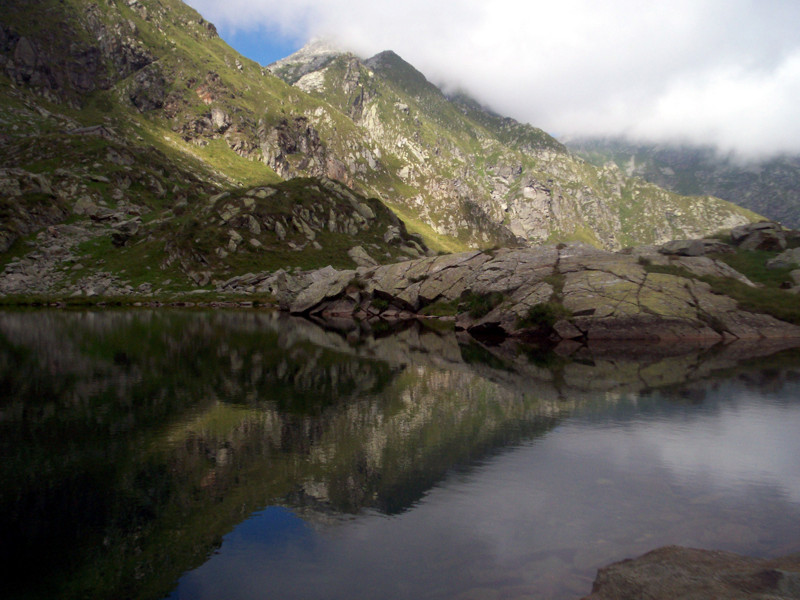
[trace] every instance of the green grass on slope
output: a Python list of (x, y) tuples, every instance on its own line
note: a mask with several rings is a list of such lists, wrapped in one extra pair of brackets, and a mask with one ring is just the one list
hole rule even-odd
[(438, 233), (431, 227), (422, 221), (408, 208), (395, 202), (387, 202), (386, 203), (399, 218), (404, 221), (409, 232), (419, 234), (423, 239), (428, 248), (440, 253), (455, 253), (467, 251), (471, 248), (462, 241), (457, 238)]

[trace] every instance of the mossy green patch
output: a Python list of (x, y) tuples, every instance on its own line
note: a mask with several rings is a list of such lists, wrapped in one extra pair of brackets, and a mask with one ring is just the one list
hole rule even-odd
[(789, 274), (794, 268), (783, 268), (769, 269), (765, 267), (767, 261), (776, 256), (777, 252), (740, 250), (735, 253), (724, 253), (711, 255), (716, 259), (724, 262), (736, 270), (748, 277), (751, 281), (771, 287), (777, 288), (784, 283), (790, 281)]
[(420, 311), (420, 314), (431, 316), (455, 316), (459, 311), (460, 300), (457, 299), (452, 301), (440, 300), (426, 306)]
[(570, 318), (572, 315), (571, 311), (558, 302), (547, 302), (534, 305), (517, 321), (517, 327), (526, 329), (533, 328), (543, 328), (551, 331), (557, 321)]
[(479, 319), (487, 315), (505, 300), (505, 296), (499, 292), (491, 292), (487, 294), (478, 294), (470, 292), (461, 297), (458, 309), (461, 312), (466, 312), (474, 319)]

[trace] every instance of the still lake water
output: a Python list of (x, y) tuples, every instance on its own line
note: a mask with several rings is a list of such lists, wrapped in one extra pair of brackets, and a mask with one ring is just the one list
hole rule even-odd
[(396, 332), (325, 330), (304, 320), (258, 311), (128, 311), (76, 312), (0, 312), (0, 562), (6, 598), (278, 599), (474, 599), (577, 598), (589, 592), (597, 567), (668, 544), (729, 550), (755, 556), (775, 556), (800, 550), (800, 351), (738, 346), (668, 355), (639, 348), (636, 353), (580, 351), (573, 359), (504, 347), (486, 348), (459, 336), (415, 326)]

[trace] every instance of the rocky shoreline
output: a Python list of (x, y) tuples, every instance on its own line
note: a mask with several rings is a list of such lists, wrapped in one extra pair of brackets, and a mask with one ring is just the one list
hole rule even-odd
[[(360, 267), (354, 270), (337, 270), (330, 267), (310, 272), (247, 274), (221, 283), (217, 289), (224, 293), (270, 293), (283, 311), (320, 318), (407, 319), (433, 315), (454, 318), (457, 330), (465, 330), (474, 336), (513, 337), (564, 342), (633, 341), (646, 342), (684, 342), (800, 338), (800, 328), (769, 315), (741, 309), (735, 299), (714, 289), (706, 280), (732, 280), (753, 289), (759, 286), (724, 262), (704, 254), (735, 248), (716, 240), (694, 240), (657, 247), (640, 247), (621, 252), (609, 252), (578, 243), (528, 248), (506, 248), (485, 252), (477, 251), (418, 259), (389, 265)], [(771, 238), (774, 231), (763, 224), (748, 226), (739, 241)]]
[[(131, 285), (116, 274), (97, 271), (78, 278), (75, 289), (63, 288), (49, 303), (89, 300), (96, 304), (124, 299), (123, 303), (138, 306), (256, 306), (272, 301), (283, 311), (329, 322), (336, 319), (395, 321), (435, 318), (454, 321), (455, 327), (477, 338), (506, 338), (555, 344), (622, 343), (727, 343), (735, 340), (800, 339), (800, 327), (759, 311), (743, 309), (738, 301), (708, 282), (725, 281), (753, 290), (760, 286), (719, 258), (738, 249), (774, 251), (764, 269), (800, 267), (797, 232), (787, 232), (775, 223), (759, 223), (733, 229), (730, 245), (719, 240), (686, 240), (613, 252), (578, 243), (478, 251), (423, 257), (382, 266), (369, 261), (355, 269), (336, 270), (331, 266), (311, 271), (281, 271), (239, 275), (224, 281), (213, 280), (216, 289), (191, 289), (171, 297), (150, 284)], [(75, 245), (101, 233), (99, 228), (62, 225), (44, 229), (37, 238), (37, 250), (30, 255), (10, 262), (0, 277), (0, 295), (37, 294), (45, 297), (68, 276), (58, 269)], [(800, 269), (789, 272), (795, 286), (775, 293), (787, 297), (800, 291)]]

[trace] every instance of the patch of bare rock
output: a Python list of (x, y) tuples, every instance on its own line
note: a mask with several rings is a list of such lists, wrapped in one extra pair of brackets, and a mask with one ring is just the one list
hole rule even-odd
[[(451, 314), (456, 319), (456, 328), (475, 334), (526, 337), (544, 337), (553, 341), (574, 340), (579, 341), (628, 340), (661, 342), (711, 340), (800, 338), (800, 328), (767, 315), (741, 310), (734, 299), (714, 292), (709, 284), (696, 278), (707, 276), (735, 279), (751, 287), (755, 284), (723, 262), (707, 256), (674, 252), (674, 247), (642, 247), (618, 254), (579, 244), (479, 251), (424, 258), (382, 266), (365, 265), (353, 270), (337, 270), (330, 267), (310, 272), (259, 274), (236, 277), (219, 285), (219, 291), (274, 293), (283, 311), (326, 318), (343, 317), (366, 318), (378, 316), (391, 319), (416, 318), (430, 314)], [(653, 271), (652, 266), (674, 266), (684, 276)], [(698, 241), (709, 251), (720, 252), (717, 242)], [(754, 226), (751, 230), (759, 235), (768, 228)]]
[(712, 598), (724, 598), (728, 600), (760, 600), (795, 599), (800, 598), (800, 553), (774, 559), (757, 559), (728, 552), (703, 550), (668, 545), (633, 559), (625, 560), (600, 569), (594, 582), (592, 593), (583, 600), (613, 600), (646, 598), (650, 600), (672, 600), (678, 598), (686, 600), (704, 600)]

